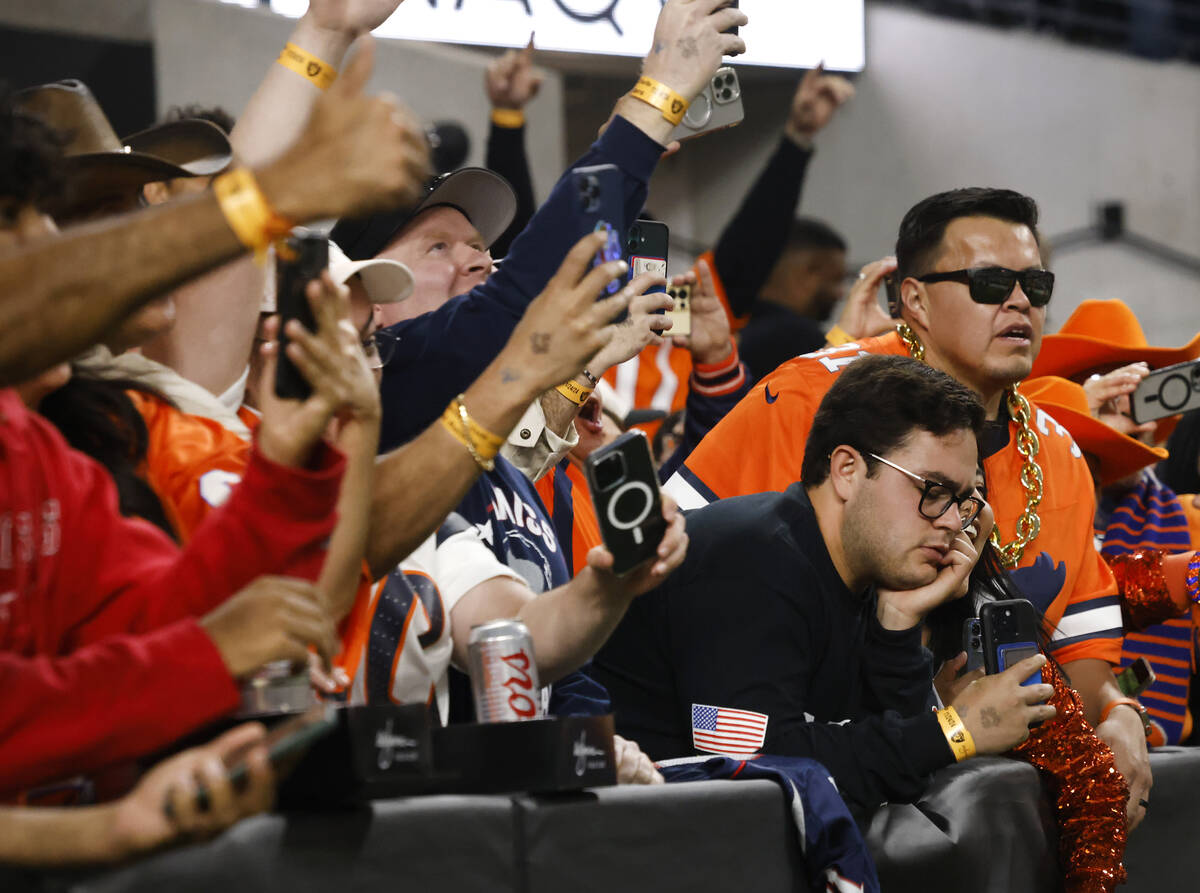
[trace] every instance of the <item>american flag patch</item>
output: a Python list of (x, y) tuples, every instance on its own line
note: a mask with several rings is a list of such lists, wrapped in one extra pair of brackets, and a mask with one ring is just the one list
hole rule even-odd
[(692, 723), (693, 745), (696, 750), (705, 752), (743, 756), (756, 753), (763, 744), (768, 721), (768, 715), (751, 711), (696, 704), (692, 704)]

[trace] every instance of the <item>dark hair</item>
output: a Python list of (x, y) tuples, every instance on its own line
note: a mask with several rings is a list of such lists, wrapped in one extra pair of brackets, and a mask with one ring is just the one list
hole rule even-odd
[(230, 134), (236, 123), (235, 118), (221, 106), (207, 106), (196, 103), (171, 107), (164, 118), (164, 122), (171, 122), (189, 119), (201, 119), (220, 127), (226, 135)]
[(823, 221), (808, 217), (796, 217), (792, 223), (789, 231), (786, 245), (789, 250), (847, 251), (847, 243), (839, 233)]
[(0, 199), (10, 200), (18, 207), (32, 204), (39, 207), (63, 194), (65, 182), (61, 170), (65, 137), (38, 118), (18, 108), (6, 88), (0, 88), (4, 91), (0, 103)]
[(133, 379), (100, 378), (76, 367), (69, 382), (42, 399), (37, 411), (56, 426), (71, 446), (94, 459), (106, 468), (116, 485), (120, 512), (124, 515), (140, 517), (159, 527), (174, 540), (177, 536), (156, 493), (137, 471), (147, 455), (149, 436), (144, 420), (126, 391), (135, 390), (168, 403), (169, 399), (155, 388)]
[(895, 252), (897, 260), (897, 281), (929, 272), (949, 224), (956, 219), (973, 216), (984, 216), (1027, 226), (1037, 237), (1038, 208), (1035, 200), (1012, 190), (977, 187), (970, 187), (943, 192), (924, 199), (909, 210), (901, 222)]
[(1200, 493), (1200, 470), (1197, 465), (1200, 461), (1200, 411), (1184, 414), (1166, 443), (1169, 454), (1168, 458), (1159, 463), (1156, 470), (1162, 482), (1178, 494)]
[(884, 455), (899, 445), (917, 428), (938, 436), (969, 429), (978, 439), (983, 430), (985, 411), (977, 396), (970, 390), (946, 374), (907, 357), (871, 355), (856, 360), (840, 373), (818, 408), (805, 448), (800, 479), (809, 487), (818, 485), (828, 478), (830, 456), (839, 445), (851, 445), (863, 454), (869, 472), (873, 473), (877, 463), (865, 454), (872, 452)]

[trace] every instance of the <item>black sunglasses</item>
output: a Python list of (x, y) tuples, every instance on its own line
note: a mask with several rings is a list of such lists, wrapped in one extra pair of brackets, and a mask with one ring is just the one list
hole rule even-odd
[(1033, 307), (1044, 307), (1050, 302), (1054, 285), (1054, 275), (1051, 271), (1037, 269), (1017, 271), (1001, 267), (984, 267), (929, 274), (915, 278), (920, 282), (931, 283), (950, 281), (967, 284), (972, 301), (980, 304), (999, 305), (1008, 299), (1018, 281)]

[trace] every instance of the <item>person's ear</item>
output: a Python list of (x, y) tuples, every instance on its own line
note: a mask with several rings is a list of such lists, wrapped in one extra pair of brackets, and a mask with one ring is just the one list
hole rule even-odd
[(383, 305), (379, 304), (372, 304), (372, 314), (377, 328), (384, 328), (386, 324), (383, 319)]
[(166, 182), (153, 182), (142, 185), (142, 193), (147, 204), (152, 205), (157, 205), (167, 202), (171, 197), (170, 191)]
[(928, 330), (930, 317), (927, 291), (922, 284), (912, 277), (906, 277), (900, 284), (902, 316), (924, 330)]
[(835, 448), (830, 457), (829, 476), (831, 485), (836, 495), (844, 502), (852, 498), (866, 474), (865, 462), (858, 451), (848, 445), (840, 445)]

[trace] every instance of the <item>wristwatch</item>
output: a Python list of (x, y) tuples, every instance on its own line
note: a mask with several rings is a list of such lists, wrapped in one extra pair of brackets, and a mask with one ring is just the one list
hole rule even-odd
[(1141, 720), (1145, 735), (1149, 737), (1151, 730), (1150, 720), (1146, 709), (1140, 702), (1133, 698), (1127, 697), (1121, 697), (1108, 702), (1102, 710), (1100, 717), (1100, 723), (1103, 723), (1108, 717), (1113, 708), (1119, 705), (1126, 705), (1134, 708), (1137, 712)]

